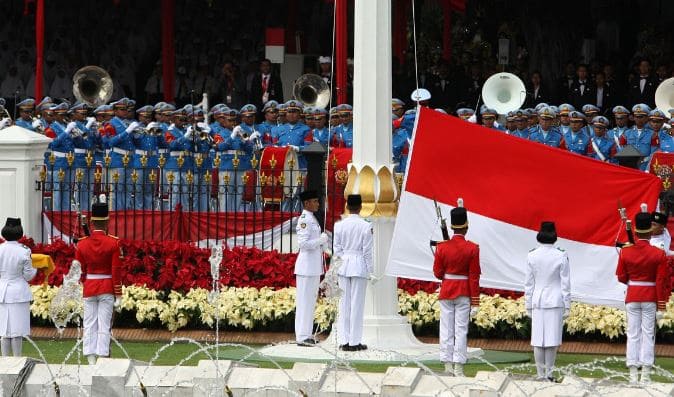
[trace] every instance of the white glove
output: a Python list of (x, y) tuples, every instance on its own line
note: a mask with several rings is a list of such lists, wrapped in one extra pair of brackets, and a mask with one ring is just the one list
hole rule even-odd
[(288, 145), (288, 147), (289, 147), (295, 150), (295, 151), (299, 151), (301, 149), (297, 146), (293, 145)]
[(88, 117), (87, 119), (86, 128), (88, 129), (92, 127), (95, 122), (96, 124), (96, 119), (93, 117)]
[(155, 129), (160, 128), (160, 126), (158, 122), (150, 122), (147, 126), (146, 128), (149, 130), (151, 129)]
[(329, 236), (325, 233), (321, 233), (319, 240), (320, 241), (320, 245), (325, 245), (327, 244), (329, 240)]
[(113, 306), (116, 309), (120, 307), (122, 302), (122, 301), (121, 297), (117, 296), (116, 295)]
[(7, 117), (0, 120), (0, 129), (3, 129), (11, 125), (11, 121), (12, 122), (10, 118)]
[(255, 131), (250, 135), (249, 139), (252, 140), (259, 138), (261, 135), (258, 131)]
[(569, 317), (570, 313), (570, 309), (566, 308), (565, 307), (563, 314), (563, 319), (567, 319)]
[(230, 138), (232, 139), (236, 139), (239, 134), (238, 135), (238, 130), (235, 128), (233, 132), (230, 134)]
[(189, 126), (186, 131), (184, 138), (188, 139), (192, 139), (191, 138), (193, 134), (193, 127), (191, 126)]
[(527, 317), (532, 318), (532, 309), (530, 308), (528, 309), (526, 309), (526, 313)]
[(72, 121), (68, 123), (65, 130), (66, 133), (71, 133), (72, 130), (77, 126), (76, 122)]
[(375, 285), (379, 280), (379, 278), (372, 273), (371, 272), (368, 276), (368, 280), (371, 285)]
[(658, 321), (662, 319), (663, 317), (664, 319), (664, 313), (661, 311), (656, 311), (656, 321)]
[(125, 131), (128, 133), (132, 133), (134, 130), (140, 126), (140, 123), (136, 121), (134, 121), (129, 125)]
[(41, 123), (39, 119), (35, 119), (32, 123), (32, 127), (37, 129), (37, 128), (41, 127)]
[(198, 126), (200, 130), (204, 132), (209, 133), (211, 132), (210, 126), (204, 122), (201, 122), (197, 123), (197, 128)]
[(479, 307), (477, 306), (472, 306), (470, 310), (470, 319), (475, 318), (475, 317), (479, 311)]
[(176, 127), (174, 123), (171, 123), (169, 127), (168, 126), (168, 130), (172, 131), (175, 130)]

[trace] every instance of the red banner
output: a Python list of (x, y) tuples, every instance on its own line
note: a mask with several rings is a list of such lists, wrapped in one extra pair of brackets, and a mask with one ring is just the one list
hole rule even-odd
[(43, 93), (43, 89), (42, 85), (43, 81), (43, 62), (44, 40), (44, 0), (37, 0), (37, 4), (35, 18), (35, 28), (36, 50), (36, 60), (35, 83), (35, 94), (36, 103), (41, 100)]
[(332, 148), (329, 153), (327, 174), (328, 176), (328, 184), (327, 205), (326, 209), (327, 213), (325, 230), (332, 230), (334, 222), (339, 219), (340, 215), (344, 212), (345, 205), (344, 190), (348, 175), (347, 166), (351, 161), (352, 157), (352, 148)]
[(162, 76), (164, 100), (167, 102), (173, 102), (174, 98), (174, 83), (175, 61), (174, 38), (174, 26), (175, 0), (162, 0), (161, 5), (162, 41)]
[[(222, 240), (239, 236), (251, 235), (259, 232), (266, 231), (291, 219), (298, 214), (286, 212), (273, 211), (253, 212), (198, 212), (135, 210), (110, 212), (108, 232), (120, 238), (128, 240), (157, 241), (199, 241), (209, 239), (215, 239)], [(54, 228), (64, 235), (69, 236), (81, 236), (82, 232), (75, 212), (65, 211), (63, 212), (45, 212), (46, 217)]]

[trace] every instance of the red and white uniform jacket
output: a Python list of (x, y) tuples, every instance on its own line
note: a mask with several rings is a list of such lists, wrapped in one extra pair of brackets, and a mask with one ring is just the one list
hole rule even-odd
[(621, 250), (616, 272), (618, 280), (622, 283), (627, 284), (626, 303), (637, 302), (657, 302), (657, 310), (664, 310), (670, 295), (670, 273), (667, 260), (664, 251), (653, 246), (645, 239), (640, 239), (632, 246), (625, 247)]
[(80, 240), (77, 245), (75, 258), (81, 262), (84, 281), (83, 296), (88, 297), (105, 294), (121, 295), (121, 250), (118, 238), (108, 235), (104, 231), (98, 230), (94, 230), (91, 235)]
[(481, 273), (479, 261), (479, 246), (473, 242), (467, 241), (463, 235), (456, 234), (449, 240), (441, 243), (437, 245), (433, 269), (435, 277), (442, 281), (439, 297), (442, 300), (450, 300), (462, 296), (467, 296), (471, 298), (471, 306), (479, 306), (479, 278)]

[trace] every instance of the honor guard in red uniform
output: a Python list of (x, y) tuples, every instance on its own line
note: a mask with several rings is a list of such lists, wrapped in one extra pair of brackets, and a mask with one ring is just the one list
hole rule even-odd
[(91, 210), (92, 231), (91, 236), (79, 240), (76, 251), (76, 259), (81, 263), (84, 280), (83, 294), (84, 298), (84, 322), (83, 351), (90, 365), (94, 365), (98, 357), (108, 357), (110, 352), (111, 323), (114, 304), (121, 296), (121, 279), (120, 274), (122, 253), (118, 238), (107, 234), (108, 216), (108, 206), (103, 194), (98, 202), (93, 204)]
[(468, 230), (467, 210), (461, 206), (451, 210), (451, 224), (454, 234), (452, 238), (437, 245), (433, 269), (435, 276), (442, 281), (439, 297), (441, 313), (440, 324), (440, 349), (441, 361), (445, 363), (446, 372), (458, 376), (463, 376), (463, 366), (467, 359), (467, 336), (470, 317), (475, 315), (479, 306), (479, 279), (481, 271), (479, 261), (479, 245), (466, 240), (465, 235)]
[(664, 251), (651, 245), (652, 217), (649, 212), (640, 212), (635, 218), (635, 231), (638, 239), (634, 245), (624, 247), (620, 253), (616, 274), (619, 281), (627, 285), (626, 299), (627, 329), (626, 363), (630, 372), (629, 381), (634, 384), (638, 382), (638, 368), (641, 367), (641, 383), (650, 383), (650, 374), (654, 361), (655, 335), (656, 319), (661, 318), (670, 294), (669, 271), (666, 257)]

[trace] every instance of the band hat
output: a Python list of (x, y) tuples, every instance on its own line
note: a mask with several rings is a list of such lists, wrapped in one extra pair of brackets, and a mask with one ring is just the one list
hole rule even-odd
[(540, 118), (547, 119), (551, 119), (555, 118), (555, 114), (553, 110), (548, 106), (545, 106), (539, 110), (538, 115)]
[(251, 104), (246, 104), (241, 108), (240, 113), (243, 116), (247, 116), (256, 115), (257, 111), (257, 107), (255, 105)]
[(597, 116), (592, 119), (592, 123), (595, 127), (596, 126), (607, 128), (609, 125), (610, 124), (608, 119), (606, 117), (602, 116)]
[(397, 98), (393, 98), (392, 101), (392, 108), (397, 108), (404, 107), (405, 105), (405, 103), (401, 100)]
[(641, 212), (636, 214), (635, 219), (635, 232), (640, 233), (650, 233), (652, 230), (652, 223), (653, 219), (651, 214), (647, 212)]
[(559, 114), (563, 116), (563, 115), (567, 115), (571, 112), (576, 110), (575, 109), (572, 105), (566, 103), (559, 105)]
[(649, 113), (649, 119), (662, 120), (667, 119), (666, 115), (662, 111), (658, 109), (655, 109), (650, 112)]
[(637, 104), (632, 107), (632, 113), (635, 115), (647, 115), (650, 111), (650, 107), (644, 104)]
[(35, 100), (32, 98), (26, 98), (17, 104), (17, 107), (20, 109), (33, 109), (35, 106)]
[(629, 115), (629, 110), (625, 107), (621, 105), (617, 105), (612, 109), (612, 113), (615, 115), (621, 114), (625, 115)]
[(468, 227), (467, 210), (463, 207), (457, 207), (450, 210), (451, 229), (460, 229)]
[(569, 117), (570, 121), (583, 121), (585, 120), (585, 116), (582, 112), (576, 111), (574, 110), (569, 113)]
[(263, 107), (263, 112), (265, 112), (269, 110), (274, 110), (278, 108), (278, 102), (274, 100), (270, 100), (266, 102)]
[(582, 107), (582, 112), (586, 114), (591, 113), (597, 113), (601, 110), (599, 108), (594, 105), (590, 104), (587, 104)]
[(100, 194), (98, 200), (98, 201), (92, 204), (91, 209), (91, 221), (103, 221), (109, 219), (109, 211), (107, 202), (105, 194)]

